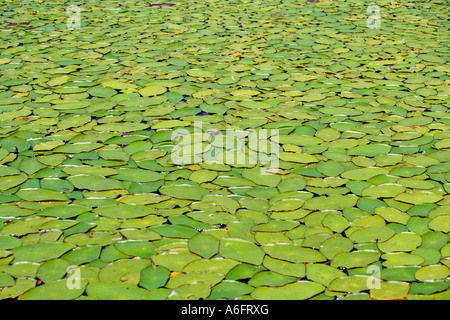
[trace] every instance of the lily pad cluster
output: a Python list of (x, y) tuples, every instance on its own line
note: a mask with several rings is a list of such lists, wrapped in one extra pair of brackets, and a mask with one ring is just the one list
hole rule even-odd
[[(450, 253), (450, 164), (449, 69), (447, 16), (441, 0), (430, 3), (378, 1), (382, 21), (380, 30), (366, 27), (366, 4), (358, 1), (183, 1), (164, 6), (127, 0), (106, 2), (87, 0), (76, 2), (81, 9), (81, 29), (67, 29), (66, 3), (58, 1), (9, 1), (1, 14), (0, 53), (0, 299), (381, 299), (449, 299)], [(176, 142), (171, 134), (179, 128), (195, 133), (194, 124), (201, 122), (203, 130), (248, 132), (256, 129), (277, 130), (277, 173), (261, 174), (269, 163), (258, 155), (252, 163), (194, 161), (180, 166), (171, 158)], [(254, 150), (244, 144), (241, 151), (252, 156)]]

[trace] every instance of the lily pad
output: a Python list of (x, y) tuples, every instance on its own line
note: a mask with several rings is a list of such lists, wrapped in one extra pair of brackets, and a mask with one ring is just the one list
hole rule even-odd
[(280, 259), (296, 263), (303, 263), (307, 262), (309, 263), (325, 261), (326, 259), (320, 252), (313, 249), (307, 248), (303, 248), (299, 246), (290, 244), (276, 244), (269, 244), (264, 246), (264, 251), (273, 258)]
[(247, 263), (258, 265), (261, 264), (264, 257), (265, 252), (259, 247), (252, 242), (241, 239), (236, 239), (229, 238), (220, 240), (219, 253), (226, 258), (230, 258)]
[(223, 280), (212, 288), (210, 296), (209, 295), (208, 300), (225, 299), (233, 299), (242, 296), (246, 295), (252, 292), (254, 288), (247, 284), (238, 281), (230, 280)]
[(87, 294), (94, 299), (99, 300), (143, 300), (148, 293), (149, 295), (149, 291), (138, 287), (130, 283), (99, 282), (97, 283), (92, 283), (87, 286), (86, 289)]
[(366, 251), (361, 251), (343, 252), (336, 254), (333, 258), (331, 262), (331, 266), (336, 267), (343, 267), (348, 268), (363, 267), (368, 265), (378, 260), (380, 256), (380, 253), (376, 251), (364, 250)]
[(155, 213), (156, 211), (150, 207), (141, 205), (135, 205), (123, 204), (121, 205), (117, 205), (103, 206), (93, 210), (93, 212), (102, 216), (113, 218), (129, 219), (139, 217), (143, 217)]
[(418, 235), (414, 233), (410, 232), (402, 232), (395, 235), (389, 239), (383, 242), (378, 243), (379, 249), (383, 252), (394, 252), (399, 251), (406, 252), (411, 251), (415, 249), (420, 246), (422, 242), (422, 238)]
[(84, 291), (88, 283), (88, 281), (84, 279), (80, 279), (79, 286), (72, 289), (68, 287), (66, 278), (52, 282), (46, 283), (41, 286), (35, 287), (25, 293), (21, 298), (21, 300), (71, 300), (79, 297)]
[(308, 281), (297, 281), (297, 282), (284, 285), (280, 287), (267, 287), (261, 286), (252, 291), (251, 297), (258, 300), (292, 300), (290, 299), (299, 300), (304, 300), (312, 297), (324, 291), (325, 287), (322, 285), (314, 282)]
[(168, 185), (162, 186), (159, 190), (160, 193), (173, 197), (181, 199), (197, 200), (201, 200), (202, 196), (209, 194), (208, 190), (204, 189), (200, 187), (186, 184), (181, 184), (179, 185)]
[(49, 260), (57, 258), (75, 247), (74, 245), (67, 243), (39, 243), (32, 245), (27, 245), (15, 248), (11, 250), (13, 252), (16, 262), (24, 261), (33, 262), (40, 262)]
[(418, 281), (437, 280), (441, 280), (447, 278), (450, 274), (450, 270), (448, 267), (444, 265), (438, 264), (439, 265), (434, 265), (424, 266), (419, 269), (415, 272), (415, 277)]
[(380, 288), (370, 289), (370, 295), (372, 299), (379, 300), (397, 300), (405, 298), (409, 291), (410, 287), (409, 283), (405, 282), (388, 281), (384, 281), (380, 283)]
[(205, 258), (210, 258), (214, 255), (218, 253), (219, 249), (219, 240), (212, 236), (207, 234), (199, 233), (191, 238), (188, 244), (191, 251)]
[(119, 181), (115, 179), (107, 178), (101, 176), (87, 175), (78, 175), (74, 176), (71, 176), (67, 178), (69, 182), (73, 184), (76, 188), (80, 189), (84, 189), (96, 191), (101, 191), (119, 189), (123, 189), (123, 185)]

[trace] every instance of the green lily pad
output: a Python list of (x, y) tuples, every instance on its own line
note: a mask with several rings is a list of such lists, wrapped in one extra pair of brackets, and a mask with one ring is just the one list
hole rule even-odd
[(105, 87), (98, 86), (88, 89), (87, 91), (91, 96), (103, 98), (110, 98), (118, 93), (117, 92), (117, 91), (110, 87)]
[[(112, 262), (100, 270), (98, 277), (101, 282), (127, 282), (127, 274), (134, 272), (140, 274), (140, 272), (151, 264), (150, 259), (121, 259)], [(136, 280), (132, 279), (130, 283), (132, 283)], [(139, 277), (137, 277), (137, 281), (139, 282)]]
[(17, 262), (19, 263), (15, 263), (7, 265), (3, 265), (0, 269), (1, 271), (14, 277), (14, 278), (31, 277), (33, 278), (36, 277), (37, 272), (40, 266), (40, 264), (38, 263), (26, 262)]
[(191, 272), (176, 274), (175, 276), (171, 277), (166, 285), (167, 288), (175, 289), (183, 285), (196, 283), (199, 282), (204, 282), (208, 283), (213, 286), (220, 282), (224, 277), (224, 275), (216, 272), (206, 271), (191, 271)]
[(299, 281), (279, 287), (267, 287), (261, 286), (252, 291), (251, 296), (253, 299), (262, 300), (293, 300), (304, 300), (312, 297), (324, 291), (325, 287), (321, 284), (310, 281)]
[(345, 167), (343, 165), (336, 161), (332, 160), (328, 161), (321, 161), (317, 163), (316, 168), (317, 171), (326, 176), (335, 177), (339, 176), (339, 175), (345, 171)]
[(358, 243), (378, 242), (379, 241), (383, 242), (391, 238), (395, 234), (394, 230), (388, 227), (384, 226), (374, 226), (372, 227), (362, 228), (351, 233), (349, 237), (353, 242)]
[(18, 238), (10, 236), (8, 236), (0, 235), (0, 250), (11, 249), (18, 247), (20, 247), (22, 244), (22, 240)]
[(383, 271), (379, 273), (379, 275), (382, 280), (395, 281), (415, 281), (415, 271), (421, 267), (415, 266), (396, 266), (394, 267), (389, 267), (381, 270)]
[(352, 207), (355, 205), (358, 200), (358, 197), (354, 195), (332, 195), (328, 197), (323, 196), (312, 198), (307, 200), (303, 206), (303, 208), (311, 210), (331, 210), (329, 209), (341, 210), (345, 208)]
[(336, 254), (333, 258), (331, 262), (331, 266), (336, 267), (343, 267), (348, 268), (363, 267), (368, 265), (378, 260), (380, 256), (380, 252), (367, 250), (365, 251), (361, 251), (343, 252)]
[(209, 283), (205, 282), (198, 282), (191, 284), (186, 284), (178, 287), (171, 292), (168, 297), (169, 300), (193, 300), (206, 299), (211, 293), (211, 287)]
[(371, 168), (363, 168), (353, 169), (345, 172), (341, 174), (341, 177), (353, 180), (367, 180), (375, 176), (383, 174), (388, 174), (387, 170), (383, 168), (373, 167), (369, 167)]
[(181, 199), (197, 200), (201, 200), (202, 196), (209, 194), (208, 190), (204, 189), (200, 187), (186, 184), (182, 184), (178, 185), (165, 185), (160, 188), (159, 192), (165, 195)]
[(188, 244), (191, 251), (205, 258), (210, 258), (219, 252), (219, 240), (212, 236), (207, 234), (199, 233), (191, 238)]
[(160, 266), (155, 268), (151, 266), (142, 270), (139, 285), (146, 289), (150, 291), (164, 286), (167, 282), (169, 278), (170, 274), (169, 270), (165, 268)]
[(238, 281), (232, 280), (223, 280), (212, 288), (210, 296), (209, 295), (208, 300), (227, 299), (233, 299), (241, 296), (246, 295), (252, 292), (254, 288), (247, 284)]
[(387, 184), (374, 185), (369, 187), (362, 190), (362, 196), (372, 197), (379, 198), (385, 198), (394, 197), (401, 193), (405, 191), (407, 189), (403, 186), (398, 184), (393, 184), (385, 183)]
[(264, 257), (264, 250), (257, 246), (253, 243), (242, 239), (236, 239), (228, 238), (226, 239), (221, 239), (219, 247), (219, 254), (226, 258), (230, 258), (247, 263), (258, 265), (261, 264)]
[(333, 231), (337, 233), (342, 233), (350, 224), (348, 220), (343, 217), (339, 215), (332, 214), (328, 214), (323, 220), (322, 223), (324, 227), (328, 227), (329, 228)]
[(343, 252), (348, 252), (352, 250), (353, 248), (353, 243), (350, 239), (343, 237), (333, 237), (328, 239), (327, 239), (321, 243), (320, 247), (320, 251), (327, 259), (331, 260), (337, 254)]
[(329, 285), (327, 289), (331, 291), (351, 293), (356, 293), (370, 289), (369, 288), (368, 284), (370, 280), (369, 276), (361, 275), (354, 275), (352, 276), (345, 276), (333, 279)]
[(162, 236), (164, 237), (179, 238), (191, 238), (199, 233), (193, 228), (188, 226), (178, 225), (161, 225), (159, 226), (154, 226), (149, 229), (158, 233)]
[(127, 241), (120, 241), (114, 245), (119, 251), (127, 255), (137, 257), (144, 258), (148, 258), (156, 253), (154, 249), (154, 245), (150, 242), (146, 241), (134, 240), (135, 239)]
[(0, 191), (2, 192), (12, 188), (20, 185), (28, 179), (28, 177), (26, 173), (19, 173), (21, 174), (13, 175), (9, 175), (1, 177), (0, 178)]
[(0, 293), (0, 299), (16, 298), (21, 295), (25, 292), (35, 287), (36, 283), (36, 279), (23, 278), (19, 278), (18, 280), (17, 278), (15, 285), (10, 287), (5, 288), (4, 287)]
[(103, 206), (93, 210), (93, 212), (102, 216), (106, 217), (115, 218), (128, 219), (147, 216), (147, 215), (154, 214), (156, 211), (150, 207), (141, 205), (136, 205), (123, 204), (119, 205), (115, 205)]
[(383, 242), (378, 243), (379, 249), (383, 252), (392, 252), (399, 251), (406, 252), (411, 251), (415, 249), (421, 245), (422, 241), (421, 236), (411, 232), (402, 232), (395, 235), (389, 239)]
[(352, 148), (348, 151), (348, 155), (358, 155), (362, 156), (373, 157), (382, 154), (387, 154), (391, 151), (392, 147), (390, 145), (384, 144), (370, 144), (366, 145), (360, 146)]
[(256, 273), (249, 281), (248, 284), (254, 287), (265, 286), (282, 286), (288, 283), (290, 283), (296, 281), (296, 278), (294, 277), (283, 275), (275, 272), (269, 271), (264, 271)]
[[(101, 132), (108, 131), (110, 131), (115, 132), (113, 131), (122, 132), (133, 132), (147, 129), (149, 126), (148, 124), (135, 122), (124, 122), (122, 123), (109, 123), (105, 124), (97, 125), (93, 127), (93, 130)], [(53, 151), (59, 151), (60, 146)]]
[(69, 175), (74, 176), (81, 175), (85, 175), (92, 176), (90, 175), (104, 176), (104, 177), (116, 174), (118, 173), (116, 169), (111, 168), (107, 168), (99, 166), (67, 166), (62, 169), (63, 171)]
[(428, 226), (431, 229), (436, 231), (440, 231), (445, 233), (449, 233), (450, 231), (450, 215), (440, 215), (429, 221)]
[(33, 262), (40, 262), (58, 258), (65, 253), (75, 247), (74, 245), (67, 243), (39, 243), (32, 245), (27, 245), (15, 248), (11, 250), (13, 252), (16, 262), (24, 261)]
[(301, 190), (306, 186), (306, 180), (301, 176), (296, 176), (281, 180), (278, 184), (277, 187), (282, 193), (285, 192)]
[(69, 262), (63, 259), (53, 259), (55, 260), (50, 260), (43, 263), (39, 268), (36, 276), (41, 280), (46, 283), (57, 280), (61, 279), (65, 275), (67, 270), (69, 266)]
[(277, 175), (265, 175), (261, 174), (261, 172), (260, 168), (255, 168), (251, 169), (243, 169), (242, 172), (242, 177), (251, 180), (251, 181), (260, 185), (271, 187), (276, 187), (281, 180), (281, 177)]
[(69, 182), (73, 184), (76, 188), (97, 191), (102, 191), (118, 189), (123, 189), (123, 185), (119, 181), (115, 179), (107, 178), (101, 176), (89, 175), (78, 175), (72, 176), (67, 178)]
[(426, 191), (417, 191), (413, 192), (407, 192), (398, 194), (395, 198), (395, 200), (396, 200), (417, 205), (427, 203), (433, 203), (437, 202), (443, 198), (443, 196), (441, 195)]
[(382, 253), (381, 258), (387, 261), (383, 261), (383, 265), (387, 267), (396, 266), (415, 266), (420, 265), (424, 262), (424, 258), (418, 255), (408, 253), (398, 252), (391, 252), (393, 253), (389, 253), (383, 254)]
[(395, 300), (404, 299), (408, 293), (410, 288), (410, 284), (406, 282), (384, 281), (380, 283), (380, 288), (371, 289), (370, 294), (371, 298), (377, 300)]
[(90, 210), (90, 208), (83, 206), (79, 205), (75, 205), (71, 204), (73, 205), (58, 206), (46, 208), (42, 210), (41, 215), (44, 216), (57, 217), (63, 219), (72, 218)]
[(416, 282), (411, 283), (410, 292), (410, 294), (418, 294), (431, 295), (431, 294), (443, 291), (448, 288), (448, 284), (444, 281), (435, 281), (431, 282), (426, 282), (422, 283)]
[(189, 253), (165, 252), (160, 254), (151, 256), (151, 259), (155, 265), (159, 266), (163, 266), (169, 270), (181, 272), (186, 265), (195, 260), (199, 260), (201, 258), (196, 255)]
[(21, 300), (72, 300), (79, 297), (84, 291), (88, 283), (88, 281), (84, 279), (80, 279), (79, 286), (72, 289), (68, 288), (67, 281), (66, 279), (62, 279), (47, 283), (37, 287), (33, 288), (25, 293), (21, 298)]
[(227, 274), (230, 270), (239, 265), (239, 261), (232, 259), (228, 259), (221, 257), (199, 260), (195, 260), (187, 264), (183, 269), (184, 272), (197, 271), (208, 271), (215, 272), (223, 274)]
[(395, 208), (389, 207), (376, 207), (374, 213), (378, 215), (379, 215), (385, 220), (389, 222), (394, 222), (404, 224), (406, 224), (410, 218), (410, 215)]
[(79, 265), (93, 261), (99, 258), (101, 250), (101, 246), (96, 245), (87, 245), (85, 246), (77, 247), (61, 256), (61, 259), (68, 261), (70, 265)]
[(9, 275), (4, 273), (0, 273), (0, 287), (10, 287), (14, 285), (15, 283), (15, 281), (13, 277)]
[(309, 263), (325, 261), (326, 259), (320, 252), (313, 249), (307, 248), (303, 248), (297, 245), (276, 243), (274, 244), (268, 244), (263, 247), (265, 252), (273, 258), (280, 259), (296, 263), (303, 263), (307, 262)]
[(142, 288), (137, 287), (131, 283), (97, 282), (99, 283), (90, 283), (86, 288), (87, 295), (93, 299), (98, 300), (140, 300), (145, 299), (145, 296), (150, 292)]
[(309, 280), (319, 283), (325, 286), (329, 286), (333, 279), (346, 276), (344, 272), (330, 266), (321, 264), (307, 264), (306, 269), (306, 275)]
[(29, 201), (40, 201), (63, 200), (67, 200), (67, 196), (66, 195), (56, 191), (44, 189), (30, 188), (26, 188), (28, 189), (22, 189), (17, 192), (16, 193), (17, 196), (24, 200)]
[(418, 269), (415, 273), (415, 277), (418, 281), (435, 280), (441, 280), (447, 278), (450, 274), (450, 270), (447, 266), (439, 264), (435, 265), (424, 266)]

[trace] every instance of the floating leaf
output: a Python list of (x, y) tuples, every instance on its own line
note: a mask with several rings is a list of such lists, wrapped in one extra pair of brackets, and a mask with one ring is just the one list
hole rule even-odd
[(297, 281), (297, 282), (284, 285), (280, 287), (267, 287), (261, 286), (252, 291), (251, 297), (258, 300), (292, 300), (290, 299), (299, 300), (304, 300), (312, 297), (324, 291), (325, 287), (320, 284), (314, 282), (308, 281)]
[(68, 268), (69, 264), (66, 260), (60, 259), (53, 259), (55, 260), (50, 260), (43, 263), (39, 268), (36, 275), (39, 279), (46, 283), (57, 280), (61, 279), (65, 275)]
[(49, 260), (57, 258), (68, 251), (74, 248), (75, 246), (71, 244), (67, 243), (39, 243), (32, 245), (27, 245), (15, 248), (11, 250), (13, 252), (16, 262), (24, 261), (33, 262), (40, 262)]
[(197, 200), (201, 200), (202, 196), (209, 194), (208, 191), (200, 187), (184, 184), (178, 185), (168, 185), (162, 186), (159, 190), (162, 194), (181, 199)]
[(380, 288), (370, 289), (370, 295), (372, 299), (379, 300), (397, 300), (405, 298), (409, 291), (410, 285), (405, 282), (384, 281), (380, 283)]
[(419, 269), (415, 272), (415, 278), (419, 281), (435, 280), (439, 280), (447, 278), (450, 274), (450, 270), (447, 266), (439, 264), (440, 265), (434, 265), (424, 266)]
[(84, 189), (96, 191), (101, 191), (119, 189), (123, 188), (122, 184), (117, 179), (106, 178), (101, 176), (87, 175), (78, 175), (72, 176), (67, 178), (68, 181), (73, 184), (76, 188), (80, 189)]
[(93, 212), (102, 216), (113, 218), (130, 219), (130, 218), (143, 217), (155, 213), (155, 210), (148, 206), (136, 205), (123, 204), (121, 205), (102, 206), (96, 209)]
[(328, 287), (328, 290), (332, 291), (352, 293), (357, 293), (363, 291), (368, 290), (370, 281), (369, 276), (361, 275), (355, 275), (351, 276), (345, 276), (337, 278), (331, 281)]
[(348, 155), (358, 155), (362, 156), (373, 157), (382, 154), (387, 154), (391, 151), (392, 147), (388, 145), (384, 144), (370, 144), (366, 145), (360, 146), (352, 148), (348, 151)]
[(223, 299), (223, 298), (227, 299), (231, 299), (248, 294), (253, 291), (253, 287), (247, 284), (238, 281), (230, 280), (223, 280), (212, 288), (210, 296), (207, 298), (210, 300)]
[(1, 235), (0, 238), (0, 250), (11, 249), (18, 247), (22, 245), (22, 243), (21, 239), (15, 237), (9, 236), (5, 236)]
[(155, 267), (148, 267), (142, 270), (139, 285), (150, 291), (161, 287), (165, 285), (168, 280), (170, 275), (170, 271), (162, 266), (154, 268)]
[(130, 283), (124, 283), (116, 282), (118, 283), (108, 282), (100, 282), (96, 283), (90, 283), (86, 288), (87, 295), (96, 300), (142, 300), (149, 292)]
[(437, 202), (443, 198), (442, 196), (431, 192), (423, 191), (414, 191), (416, 192), (411, 192), (401, 193), (396, 196), (395, 199), (396, 200), (413, 204), (417, 205), (420, 204), (429, 203), (433, 203)]
[(242, 239), (236, 239), (229, 238), (220, 240), (219, 253), (226, 258), (231, 258), (240, 261), (257, 265), (261, 264), (264, 256), (264, 252), (261, 248), (250, 242)]
[(264, 247), (264, 251), (269, 255), (274, 258), (280, 259), (296, 263), (301, 263), (308, 262), (308, 263), (324, 261), (326, 260), (324, 256), (319, 252), (313, 249), (300, 247), (300, 246), (288, 244), (269, 244)]
[(418, 235), (414, 233), (410, 232), (402, 232), (395, 235), (389, 239), (383, 242), (378, 243), (379, 249), (383, 252), (407, 251), (411, 251), (415, 249), (420, 246), (422, 242), (422, 238)]
[(171, 300), (193, 300), (206, 299), (211, 293), (211, 287), (209, 283), (205, 282), (195, 282), (197, 283), (183, 285), (175, 289), (169, 294), (168, 299)]
[(207, 234), (199, 233), (191, 238), (188, 244), (191, 251), (205, 258), (209, 258), (218, 253), (219, 249), (219, 240), (212, 236)]
[(304, 204), (303, 208), (311, 210), (328, 210), (330, 209), (341, 210), (345, 208), (354, 206), (359, 198), (354, 195), (332, 195), (328, 197), (322, 196), (306, 200), (305, 204)]
[(333, 279), (346, 276), (344, 272), (330, 266), (321, 264), (307, 264), (306, 269), (306, 275), (309, 280), (319, 283), (327, 287)]
[(358, 243), (365, 243), (372, 242), (385, 241), (391, 238), (395, 234), (394, 230), (388, 227), (382, 226), (374, 226), (372, 227), (362, 228), (351, 233), (349, 237), (353, 242)]
[(352, 250), (353, 248), (353, 244), (351, 240), (347, 238), (343, 237), (332, 237), (322, 242), (320, 246), (320, 251), (327, 259), (331, 260), (337, 254), (343, 252), (348, 252)]

